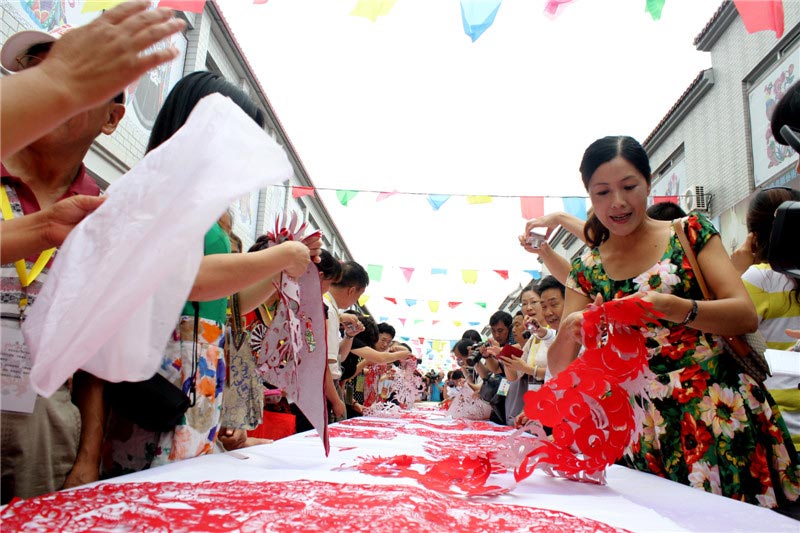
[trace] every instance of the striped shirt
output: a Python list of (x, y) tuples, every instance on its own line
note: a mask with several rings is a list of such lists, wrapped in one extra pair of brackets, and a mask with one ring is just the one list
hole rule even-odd
[(786, 329), (800, 329), (800, 302), (798, 302), (797, 293), (791, 293), (795, 286), (789, 277), (771, 269), (768, 263), (761, 263), (749, 267), (742, 277), (745, 286), (755, 306), (759, 319), (759, 330), (765, 338), (768, 348), (780, 350), (789, 350), (795, 345), (795, 340), (784, 333)]

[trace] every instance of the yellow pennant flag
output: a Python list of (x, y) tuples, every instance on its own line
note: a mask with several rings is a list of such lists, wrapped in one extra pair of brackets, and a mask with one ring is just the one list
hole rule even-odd
[(481, 195), (471, 195), (466, 197), (469, 204), (480, 204), (491, 203), (493, 200), (491, 196)]
[(428, 303), (430, 310), (434, 313), (438, 312), (440, 302), (438, 301), (429, 301)]
[(358, 0), (357, 4), (349, 15), (356, 16), (366, 17), (374, 23), (379, 16), (387, 15), (394, 5), (397, 0)]
[(434, 351), (436, 351), (441, 352), (445, 350), (445, 341), (441, 340), (438, 340), (433, 342), (433, 347)]
[(462, 325), (462, 322), (460, 321), (453, 321), (454, 326), (459, 327), (463, 326)]
[(477, 270), (462, 270), (462, 278), (465, 283), (470, 284), (474, 284), (477, 282), (478, 272)]
[(110, 9), (120, 4), (126, 0), (85, 0), (81, 13), (86, 13), (95, 12)]
[(358, 299), (358, 303), (360, 306), (364, 306), (369, 299), (370, 298), (369, 295), (364, 294)]

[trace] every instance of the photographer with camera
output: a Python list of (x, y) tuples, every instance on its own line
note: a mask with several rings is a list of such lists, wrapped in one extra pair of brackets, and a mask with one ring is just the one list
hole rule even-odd
[(504, 311), (497, 311), (490, 318), (489, 324), (492, 332), (492, 339), (480, 345), (473, 344), (466, 359), (467, 367), (473, 367), (482, 380), (480, 391), (480, 397), (492, 406), (492, 414), (489, 420), (501, 425), (505, 425), (505, 399), (508, 389), (509, 383), (505, 378), (504, 368), (497, 358), (505, 346), (509, 343), (511, 335), (512, 318), (510, 314)]
[(444, 373), (431, 368), (425, 375), (428, 385), (428, 400), (432, 402), (439, 402), (443, 401), (443, 389)]

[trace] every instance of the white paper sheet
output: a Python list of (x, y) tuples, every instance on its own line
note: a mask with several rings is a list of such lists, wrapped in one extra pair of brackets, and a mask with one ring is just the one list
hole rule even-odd
[(134, 381), (150, 378), (160, 365), (163, 351), (189, 293), (203, 255), (203, 236), (235, 197), (290, 178), (293, 170), (283, 149), (231, 100), (218, 94), (206, 97), (198, 104), (185, 125), (172, 138), (153, 151), (110, 188), (105, 203), (73, 230), (60, 250), (43, 289), (30, 311), (22, 329), (34, 360), (31, 376), (32, 387), (40, 394), (48, 397), (79, 367), (107, 381)]

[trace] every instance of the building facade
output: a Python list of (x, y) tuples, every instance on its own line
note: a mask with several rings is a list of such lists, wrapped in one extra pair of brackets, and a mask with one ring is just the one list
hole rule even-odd
[[(266, 130), (284, 149), (294, 170), (293, 177), (283, 184), (251, 193), (237, 200), (230, 208), (233, 215), (233, 231), (241, 238), (245, 250), (273, 224), (277, 215), (286, 212), (301, 212), (313, 227), (322, 231), (324, 247), (341, 260), (351, 260), (352, 256), (324, 205), (316, 195), (293, 199), (291, 186), (313, 187), (313, 183), (283, 128), (267, 97), (216, 2), (209, 0), (202, 13), (176, 12), (188, 23), (185, 31), (173, 37), (171, 43), (182, 52), (174, 61), (148, 73), (127, 90), (126, 115), (113, 135), (98, 137), (85, 160), (87, 170), (103, 189), (118, 179), (143, 157), (154, 120), (169, 91), (182, 76), (198, 70), (208, 70), (220, 73), (243, 90), (264, 112), (267, 119)], [(49, 31), (62, 25), (79, 26), (93, 20), (99, 13), (82, 13), (82, 2), (52, 2), (49, 11), (45, 11), (40, 2), (19, 1), (0, 2), (0, 43), (18, 31), (30, 29)]]
[(653, 196), (677, 197), (685, 210), (701, 210), (714, 221), (729, 252), (739, 246), (747, 236), (745, 217), (753, 191), (772, 186), (788, 186), (798, 189), (800, 184), (796, 169), (798, 155), (792, 149), (775, 143), (769, 126), (772, 108), (788, 88), (800, 79), (800, 2), (784, 2), (785, 32), (779, 40), (771, 30), (748, 35), (732, 1), (726, 1), (694, 41), (698, 50), (710, 52), (712, 67), (700, 73), (643, 143), (650, 156), (653, 172)]
[[(643, 142), (653, 171), (651, 201), (668, 199), (680, 204), (685, 210), (702, 212), (711, 219), (720, 232), (723, 243), (730, 254), (746, 239), (746, 214), (753, 193), (766, 187), (785, 186), (800, 189), (800, 179), (796, 171), (798, 153), (775, 142), (769, 126), (772, 108), (789, 87), (800, 80), (800, 2), (784, 2), (785, 31), (779, 40), (771, 30), (748, 34), (733, 2), (724, 2), (695, 39), (696, 49), (711, 53), (712, 67), (700, 72)], [(588, 249), (582, 241), (560, 227), (550, 240), (551, 246), (561, 255), (571, 261), (583, 254)], [(519, 309), (519, 302), (511, 293), (504, 303), (509, 311)], [(548, 270), (543, 266), (543, 276)]]

